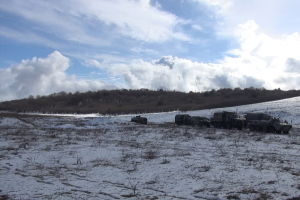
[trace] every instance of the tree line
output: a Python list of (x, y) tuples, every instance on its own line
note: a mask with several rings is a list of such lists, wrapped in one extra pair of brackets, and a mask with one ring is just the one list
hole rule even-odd
[(189, 93), (174, 91), (140, 89), (138, 90), (127, 89), (107, 90), (103, 90), (95, 91), (68, 93), (64, 91), (58, 93), (54, 93), (46, 96), (35, 96), (30, 95), (28, 98), (3, 102), (0, 102), (0, 110), (15, 112), (62, 113), (80, 113), (85, 114), (89, 113), (110, 114), (146, 113), (153, 112), (162, 112), (178, 110), (183, 111), (206, 109), (218, 108), (250, 104), (283, 99), (288, 98), (295, 97), (300, 95), (300, 90), (294, 90), (284, 91), (279, 89), (269, 90), (262, 88), (255, 88), (252, 87), (243, 89), (239, 88), (222, 88), (218, 90), (213, 89), (209, 91), (199, 92), (194, 92), (190, 91)]

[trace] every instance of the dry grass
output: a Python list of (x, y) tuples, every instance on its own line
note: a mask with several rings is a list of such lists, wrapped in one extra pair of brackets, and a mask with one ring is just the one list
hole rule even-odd
[[(205, 196), (223, 194), (228, 199), (242, 199), (246, 196), (252, 199), (271, 199), (278, 196), (282, 199), (286, 199), (292, 195), (282, 191), (277, 185), (291, 175), (295, 181), (300, 181), (300, 169), (297, 164), (297, 158), (291, 152), (299, 149), (299, 144), (296, 142), (300, 135), (294, 131), (288, 136), (269, 134), (260, 134), (208, 128), (199, 129), (198, 127), (193, 128), (155, 125), (145, 126), (120, 124), (114, 129), (71, 129), (36, 127), (29, 129), (2, 129), (3, 133), (1, 141), (7, 145), (1, 147), (0, 159), (7, 163), (11, 163), (11, 160), (18, 158), (21, 162), (15, 170), (9, 165), (2, 169), (6, 174), (13, 170), (13, 174), (26, 180), (33, 179), (44, 186), (54, 188), (58, 185), (68, 188), (69, 193), (59, 193), (59, 188), (50, 196), (54, 197), (59, 194), (67, 198), (75, 198), (79, 197), (89, 198), (116, 199), (130, 198), (143, 199), (185, 199), (181, 195), (177, 195), (171, 187), (178, 189), (176, 175), (184, 175), (186, 180), (200, 185), (187, 189), (188, 195), (197, 199)], [(262, 176), (265, 172), (273, 172), (274, 176), (264, 180), (255, 177), (250, 180), (235, 180), (235, 176), (242, 174), (248, 170)], [(153, 169), (153, 176), (141, 176), (153, 168), (157, 170), (167, 169), (158, 175)], [(299, 190), (299, 183), (289, 187), (290, 191)], [(289, 146), (281, 152), (277, 151), (277, 146)], [(99, 187), (111, 189), (99, 193)], [(113, 180), (115, 176), (120, 176), (119, 183)], [(101, 172), (110, 172), (118, 174), (109, 175)], [(84, 127), (84, 120), (77, 125)], [(88, 183), (91, 188), (85, 186), (82, 182)], [(256, 183), (250, 186), (248, 181)], [(75, 185), (77, 181), (83, 185)], [(40, 196), (41, 199), (47, 196)], [(187, 191), (179, 191), (183, 193)]]

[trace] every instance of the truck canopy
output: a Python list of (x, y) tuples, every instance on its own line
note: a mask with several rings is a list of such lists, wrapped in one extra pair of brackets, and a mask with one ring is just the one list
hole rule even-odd
[(221, 112), (217, 112), (215, 114), (214, 112), (213, 119), (217, 120), (221, 120), (227, 116), (230, 115), (236, 115), (236, 116), (238, 115), (234, 112), (230, 112), (225, 111)]
[(256, 120), (269, 120), (273, 118), (269, 115), (264, 113), (247, 113), (245, 116), (245, 117), (247, 121)]

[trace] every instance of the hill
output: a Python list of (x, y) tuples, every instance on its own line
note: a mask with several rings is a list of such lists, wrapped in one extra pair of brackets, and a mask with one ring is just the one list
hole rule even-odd
[(39, 96), (35, 97), (31, 96), (25, 99), (2, 102), (0, 104), (0, 110), (4, 111), (21, 112), (60, 113), (88, 113), (111, 114), (143, 113), (156, 112), (161, 112), (177, 110), (185, 111), (217, 108), (242, 105), (264, 102), (271, 101), (300, 96), (300, 90), (283, 91), (279, 89), (271, 90), (267, 90), (263, 88), (255, 88), (251, 87), (243, 89), (238, 88), (232, 89), (226, 88), (198, 93), (192, 92), (186, 93), (175, 91), (167, 91), (161, 90), (155, 91), (146, 89), (134, 90), (120, 89), (122, 90), (101, 90), (94, 92), (91, 91), (83, 93), (78, 92), (74, 93), (59, 92), (46, 96)]
[(61, 199), (65, 200), (78, 199), (188, 199), (192, 200), (207, 199), (270, 199), (295, 200), (300, 198), (300, 157), (299, 152), (300, 142), (299, 126), (300, 96), (283, 100), (242, 106), (185, 112), (191, 115), (209, 116), (213, 112), (219, 110), (229, 110), (236, 111), (240, 114), (248, 112), (264, 112), (287, 119), (293, 119), (293, 127), (288, 135), (276, 134), (264, 134), (247, 130), (221, 129), (193, 126), (178, 126), (174, 124), (174, 116), (181, 111), (162, 113), (155, 113), (144, 114), (149, 120), (147, 125), (130, 123), (131, 115), (105, 116), (93, 114), (51, 115), (41, 115), (13, 114), (17, 117), (0, 117), (0, 143), (1, 149), (0, 178), (1, 198), (6, 199)]

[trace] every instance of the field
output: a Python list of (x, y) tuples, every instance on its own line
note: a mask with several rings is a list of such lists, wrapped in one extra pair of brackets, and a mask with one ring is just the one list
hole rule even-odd
[(141, 114), (148, 118), (149, 125), (142, 125), (129, 122), (132, 115), (122, 116), (78, 115), (55, 116), (31, 115), (9, 116), (4, 112), (0, 118), (0, 197), (16, 199), (300, 199), (300, 136), (299, 132), (300, 124), (300, 97), (273, 102), (221, 109), (187, 112), (192, 115), (210, 116), (215, 110), (225, 110), (236, 111), (241, 115), (251, 111), (262, 111), (292, 122), (293, 128), (288, 135), (258, 133), (247, 130), (242, 131), (174, 125), (174, 115), (180, 112), (149, 114)]

